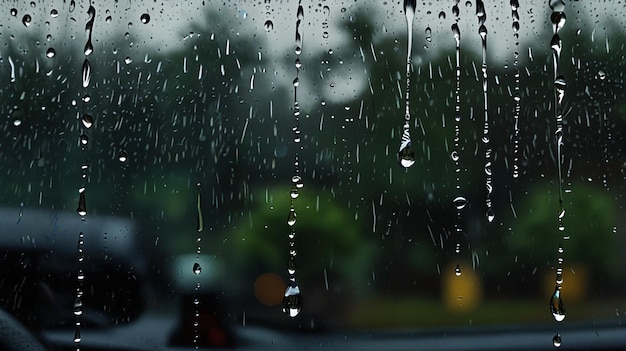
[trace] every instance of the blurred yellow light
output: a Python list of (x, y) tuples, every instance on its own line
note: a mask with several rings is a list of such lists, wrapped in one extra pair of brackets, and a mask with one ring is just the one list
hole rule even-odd
[(480, 304), (482, 296), (482, 287), (480, 279), (470, 265), (466, 264), (459, 264), (460, 272), (459, 276), (455, 270), (456, 264), (451, 264), (444, 268), (442, 272), (442, 297), (444, 306), (449, 310), (455, 312), (467, 312), (473, 310)]
[(254, 287), (254, 294), (258, 301), (269, 306), (275, 305), (281, 303), (286, 289), (286, 285), (282, 278), (278, 274), (272, 273), (263, 273), (255, 280)]

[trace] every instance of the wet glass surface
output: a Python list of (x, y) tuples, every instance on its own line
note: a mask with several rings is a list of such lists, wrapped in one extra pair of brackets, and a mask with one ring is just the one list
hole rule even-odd
[(163, 330), (162, 347), (242, 346), (245, 340), (275, 340), (312, 329), (334, 342), (341, 337), (376, 348), (392, 333), (405, 329), (407, 343), (448, 333), (477, 333), (477, 344), (492, 337), (485, 329), (526, 330), (549, 348), (582, 345), (590, 338), (570, 331), (622, 327), (626, 305), (624, 197), (626, 114), (624, 79), (625, 9), (623, 2), (535, 1), (524, 2), (316, 1), (202, 2), (97, 2), (73, 1), (0, 3), (0, 147), (0, 261), (5, 273), (0, 279), (0, 306), (32, 331), (46, 331), (54, 344), (89, 349), (110, 328), (130, 328), (132, 321), (159, 324)]

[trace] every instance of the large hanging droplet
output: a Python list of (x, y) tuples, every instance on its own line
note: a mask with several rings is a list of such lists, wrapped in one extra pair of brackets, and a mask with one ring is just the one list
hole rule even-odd
[(197, 275), (199, 275), (200, 274), (202, 269), (199, 263), (195, 262), (197, 263), (194, 263), (193, 268), (193, 273)]
[(553, 338), (553, 346), (557, 348), (559, 348), (561, 346), (562, 342), (560, 334), (557, 333)]
[(283, 300), (283, 312), (287, 314), (290, 317), (296, 317), (300, 312), (302, 308), (302, 296), (299, 287), (294, 282), (286, 289)]
[(27, 27), (30, 26), (32, 19), (32, 18), (29, 14), (25, 14), (22, 19), (22, 23)]
[(296, 218), (297, 216), (295, 210), (292, 208), (289, 212), (288, 216), (287, 223), (289, 226), (294, 226), (296, 222)]
[(77, 209), (77, 211), (79, 215), (84, 217), (87, 213), (86, 206), (85, 192), (84, 190), (80, 192), (79, 199), (79, 203)]
[(557, 286), (550, 300), (550, 310), (552, 314), (555, 321), (560, 322), (565, 319), (565, 311), (562, 299), (560, 295), (561, 291), (560, 286)]
[(402, 144), (397, 156), (398, 156), (398, 161), (401, 166), (405, 168), (408, 168), (412, 166), (415, 162), (415, 155), (414, 151), (412, 147), (411, 141)]

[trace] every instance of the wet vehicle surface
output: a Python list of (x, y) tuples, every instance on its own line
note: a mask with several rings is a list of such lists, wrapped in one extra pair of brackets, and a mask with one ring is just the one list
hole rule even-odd
[(0, 110), (4, 117), (0, 133), (0, 324), (7, 349), (25, 349), (18, 339), (48, 350), (180, 350), (197, 348), (391, 350), (464, 350), (623, 349), (626, 300), (624, 197), (626, 114), (624, 80), (625, 4), (551, 0), (519, 2), (453, 1), (290, 1), (227, 2), (67, 1), (0, 3)]

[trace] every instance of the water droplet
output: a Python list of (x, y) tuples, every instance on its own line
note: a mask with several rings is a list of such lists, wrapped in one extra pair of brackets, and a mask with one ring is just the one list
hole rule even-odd
[(55, 49), (53, 48), (48, 48), (46, 51), (46, 57), (51, 58), (53, 58), (56, 54)]
[(605, 80), (606, 78), (606, 74), (603, 70), (599, 70), (598, 73), (598, 78), (601, 80)]
[(294, 226), (296, 222), (297, 215), (296, 214), (295, 209), (291, 208), (289, 212), (287, 220), (287, 224), (290, 226)]
[(300, 313), (302, 306), (302, 296), (299, 288), (294, 282), (286, 289), (283, 300), (283, 312), (287, 314), (290, 317), (296, 317)]
[(128, 64), (132, 63), (132, 58), (128, 56), (124, 59), (124, 61), (127, 65)]
[(86, 43), (84, 49), (84, 55), (86, 56), (88, 56), (92, 53), (94, 49), (91, 39), (89, 38)]
[(83, 88), (84, 88), (88, 87), (90, 82), (91, 76), (91, 66), (89, 60), (85, 59), (82, 68), (82, 82)]
[(451, 152), (450, 156), (452, 160), (453, 161), (455, 162), (459, 161), (459, 156), (457, 151), (456, 150)]
[(558, 322), (562, 322), (565, 318), (565, 312), (562, 299), (560, 295), (561, 293), (561, 287), (557, 286), (549, 302), (550, 306), (550, 310), (554, 319)]
[(458, 264), (455, 267), (455, 275), (457, 276), (461, 276), (462, 272), (461, 274), (461, 270)]
[(17, 16), (18, 11), (17, 10), (16, 8), (12, 8), (10, 11), (11, 16), (15, 16), (13, 17)]
[(466, 198), (459, 196), (460, 197), (456, 197), (453, 201), (454, 204), (457, 209), (460, 210), (464, 208), (466, 206), (467, 202)]
[(298, 189), (294, 187), (294, 189), (293, 187), (290, 193), (290, 195), (292, 199), (296, 199), (299, 195)]
[[(197, 199), (197, 226), (196, 228), (198, 232), (202, 232), (203, 230), (203, 217), (201, 205), (201, 197), (200, 193), (201, 187), (201, 183), (197, 183), (196, 186), (198, 190)], [(199, 236), (196, 241), (200, 242), (201, 238)], [(198, 254), (200, 249), (198, 245)]]
[(198, 275), (200, 274), (202, 269), (201, 268), (200, 264), (196, 262), (193, 266), (193, 270), (194, 274)]
[(73, 338), (74, 343), (80, 343), (81, 339), (80, 330), (81, 329), (77, 327), (77, 328), (74, 335), (74, 340)]
[(112, 18), (111, 16), (107, 16), (105, 20), (107, 22), (105, 23), (110, 23), (112, 22)]
[(50, 12), (50, 16), (54, 18), (58, 17), (59, 14), (57, 10), (56, 9), (52, 9)]
[(78, 214), (83, 217), (87, 214), (86, 205), (85, 192), (84, 190), (80, 192), (79, 197), (79, 203), (77, 209)]
[(415, 162), (415, 154), (413, 150), (412, 145), (410, 141), (406, 142), (408, 143), (403, 143), (397, 155), (399, 164), (404, 168), (408, 168), (412, 166)]
[(150, 15), (146, 13), (145, 13), (141, 15), (140, 18), (141, 23), (146, 24), (150, 22)]
[(268, 32), (272, 30), (273, 30), (274, 26), (273, 22), (271, 20), (267, 20), (264, 25), (264, 29)]
[(551, 15), (551, 21), (554, 25), (554, 28), (555, 32), (559, 32), (563, 27), (566, 21), (566, 16), (564, 12), (553, 12)]
[(29, 14), (25, 14), (22, 19), (22, 23), (27, 27), (31, 24), (31, 20), (32, 20), (31, 16)]
[(565, 8), (565, 4), (564, 0), (549, 0), (549, 7), (550, 7), (552, 11), (563, 12)]
[(77, 297), (74, 302), (73, 307), (73, 311), (74, 315), (78, 316), (82, 315), (83, 311), (83, 306), (82, 299), (79, 297)]
[(438, 16), (438, 18), (443, 20), (444, 19), (446, 18), (446, 15), (444, 11), (441, 11)]
[(494, 209), (489, 208), (487, 211), (486, 215), (487, 221), (491, 223), (495, 218), (495, 214), (493, 210)]
[(124, 163), (128, 160), (128, 155), (126, 151), (122, 150), (121, 150), (118, 155), (118, 158), (119, 162)]
[(84, 127), (88, 129), (91, 128), (94, 122), (92, 116), (88, 114), (84, 114), (82, 118), (82, 122)]
[(88, 144), (88, 139), (87, 135), (83, 134), (81, 136), (80, 134), (79, 141), (80, 139), (80, 144), (83, 145), (83, 146)]
[(562, 342), (562, 340), (560, 334), (557, 333), (553, 338), (552, 340), (553, 344), (554, 347), (559, 348), (561, 346)]

